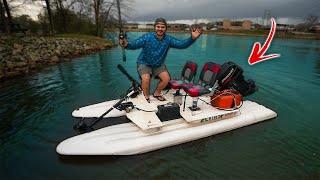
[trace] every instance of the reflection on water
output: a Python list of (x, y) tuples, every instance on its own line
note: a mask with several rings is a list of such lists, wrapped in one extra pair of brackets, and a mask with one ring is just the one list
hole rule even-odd
[(7, 140), (6, 137), (10, 136), (20, 130), (22, 126), (26, 126), (25, 123), (32, 123), (37, 120), (35, 119), (42, 118), (45, 120), (48, 114), (53, 111), (53, 105), (54, 103), (50, 101), (58, 94), (63, 92), (65, 88), (63, 84), (60, 80), (56, 71), (55, 73), (38, 76), (36, 74), (35, 77), (29, 80), (18, 80), (18, 83), (11, 84), (10, 82), (4, 84), (11, 85), (1, 88), (1, 101), (6, 106), (2, 106), (1, 111), (0, 132), (0, 143)]
[(64, 156), (58, 155), (59, 161), (64, 164), (84, 165), (96, 165), (111, 164), (115, 162), (122, 157), (120, 156)]
[[(0, 173), (4, 179), (20, 179), (24, 177), (35, 179), (45, 179), (52, 177), (58, 177), (62, 179), (88, 179), (93, 177), (106, 178), (110, 177), (119, 178), (137, 177), (146, 178), (180, 178), (188, 176), (192, 178), (261, 177), (277, 177), (285, 179), (300, 177), (316, 177), (319, 171), (320, 153), (320, 143), (318, 114), (320, 95), (320, 66), (319, 41), (291, 40), (275, 39), (267, 53), (280, 53), (282, 57), (251, 66), (247, 62), (253, 43), (257, 41), (264, 42), (264, 37), (250, 37), (203, 35), (189, 49), (170, 49), (166, 61), (167, 67), (172, 77), (179, 77), (181, 69), (186, 60), (195, 60), (201, 68), (206, 61), (213, 61), (220, 64), (228, 60), (232, 60), (242, 66), (246, 77), (254, 79), (259, 87), (259, 91), (248, 98), (264, 105), (276, 111), (279, 115), (276, 119), (203, 139), (182, 145), (172, 147), (137, 156), (111, 157), (104, 156), (64, 157), (58, 156), (55, 151), (56, 145), (64, 139), (76, 135), (72, 128), (75, 121), (71, 116), (71, 112), (75, 109), (86, 105), (117, 98), (128, 88), (129, 82), (116, 68), (117, 64), (122, 64), (134, 78), (139, 79), (136, 70), (136, 59), (141, 50), (127, 51), (127, 62), (122, 62), (122, 56), (119, 48), (112, 49), (47, 68), (36, 74), (5, 82), (0, 84)], [(142, 33), (128, 33), (128, 38), (132, 40), (139, 37)], [(189, 38), (189, 34), (178, 33), (173, 35), (178, 38)], [(157, 85), (155, 80), (153, 86)]]
[(315, 65), (316, 63), (315, 68), (316, 71), (315, 71), (319, 76), (320, 74), (320, 57), (319, 59), (315, 61)]
[(202, 52), (205, 52), (207, 47), (207, 45), (208, 35), (204, 35), (206, 34), (202, 35), (198, 40), (199, 41), (200, 39), (201, 43), (201, 48)]

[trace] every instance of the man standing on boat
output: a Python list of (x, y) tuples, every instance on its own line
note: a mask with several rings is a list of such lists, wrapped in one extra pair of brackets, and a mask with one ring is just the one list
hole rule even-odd
[(191, 33), (191, 37), (184, 40), (179, 40), (169, 35), (166, 35), (167, 25), (166, 19), (161, 18), (157, 18), (154, 24), (155, 32), (148, 33), (133, 41), (128, 42), (126, 39), (119, 39), (119, 44), (127, 49), (135, 50), (136, 49), (143, 48), (138, 58), (137, 62), (137, 66), (138, 72), (142, 80), (141, 86), (145, 97), (148, 102), (149, 102), (151, 78), (153, 75), (154, 77), (159, 76), (160, 80), (152, 96), (160, 101), (167, 100), (161, 95), (161, 91), (165, 88), (170, 80), (170, 76), (166, 67), (164, 63), (168, 51), (170, 47), (179, 49), (183, 49), (188, 47), (203, 33), (201, 28), (192, 29)]

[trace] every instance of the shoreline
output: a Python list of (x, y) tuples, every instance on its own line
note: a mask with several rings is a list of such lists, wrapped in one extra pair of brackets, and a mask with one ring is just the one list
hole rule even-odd
[[(259, 37), (267, 37), (269, 32), (269, 30), (227, 30), (207, 31), (207, 30), (202, 33), (204, 34), (217, 35), (236, 36)], [(296, 39), (315, 40), (320, 40), (320, 33), (313, 33), (293, 32), (285, 32), (281, 31), (276, 33), (274, 37), (274, 38), (279, 39)], [(177, 30), (169, 30), (166, 32), (173, 33), (188, 33), (191, 31)], [(151, 32), (154, 30), (138, 30), (134, 30), (126, 31), (128, 32)]]
[[(297, 34), (289, 33), (279, 32), (275, 34), (274, 38), (277, 39), (295, 39), (312, 40), (320, 40), (320, 34)], [(269, 32), (268, 31), (263, 34), (253, 34), (233, 32), (209, 32), (204, 34), (207, 34), (223, 35), (232, 36), (240, 36), (257, 37), (267, 37)]]
[(63, 34), (48, 37), (44, 36), (37, 37), (33, 35), (20, 37), (14, 36), (0, 36), (0, 81), (4, 81), (36, 72), (48, 66), (64, 62), (70, 61), (75, 58), (94, 53), (117, 46), (112, 42), (102, 38), (94, 36), (73, 34)]

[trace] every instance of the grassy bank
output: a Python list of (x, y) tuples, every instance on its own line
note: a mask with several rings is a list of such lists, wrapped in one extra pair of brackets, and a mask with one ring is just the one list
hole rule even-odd
[(99, 37), (85, 35), (73, 34), (61, 34), (54, 36), (47, 37), (31, 36), (18, 37), (14, 36), (0, 36), (0, 80), (12, 78), (30, 73), (40, 69), (45, 66), (71, 60), (73, 58), (92, 53), (116, 46), (111, 42)]

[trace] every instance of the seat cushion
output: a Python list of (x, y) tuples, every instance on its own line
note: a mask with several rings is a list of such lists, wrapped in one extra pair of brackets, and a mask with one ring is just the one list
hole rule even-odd
[(204, 87), (200, 85), (196, 85), (192, 84), (189, 83), (187, 86), (186, 83), (183, 87), (184, 91), (192, 97), (196, 97), (206, 94), (210, 93), (211, 91)]
[(169, 86), (173, 89), (178, 89), (182, 88), (182, 86), (185, 82), (182, 80), (170, 80), (169, 82)]

